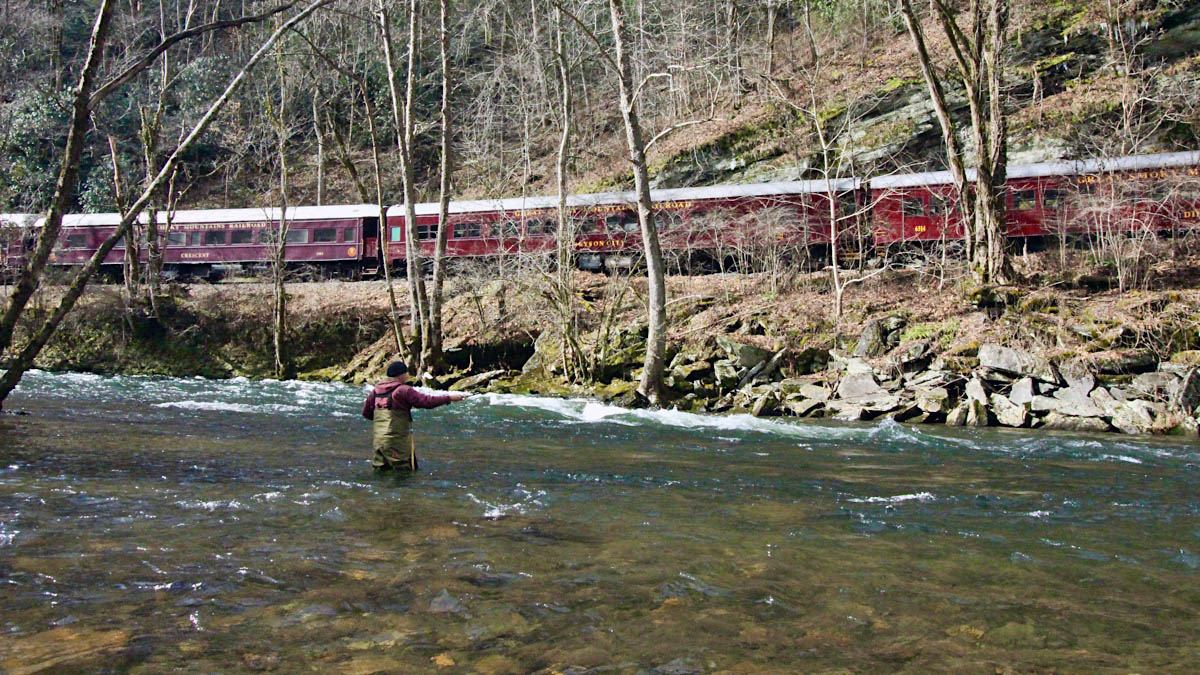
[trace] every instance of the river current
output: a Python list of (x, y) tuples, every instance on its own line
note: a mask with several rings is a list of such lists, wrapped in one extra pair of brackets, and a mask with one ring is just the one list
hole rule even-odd
[(127, 377), (32, 372), (5, 407), (29, 414), (0, 416), (0, 671), (238, 672), (243, 671), (560, 673), (839, 672), (1195, 672), (1200, 663), (1200, 447), (1170, 440), (913, 427), (896, 424), (826, 424), (622, 409), (585, 401), (488, 394), (415, 416), (421, 471), (414, 475), (374, 475), (369, 468), (369, 425), (358, 416), (365, 389), (339, 384)]

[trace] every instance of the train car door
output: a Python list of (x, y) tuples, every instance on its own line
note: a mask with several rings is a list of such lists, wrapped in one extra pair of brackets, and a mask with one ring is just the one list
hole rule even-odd
[(362, 218), (362, 241), (363, 247), (361, 257), (363, 259), (377, 259), (379, 247), (379, 219), (375, 217)]

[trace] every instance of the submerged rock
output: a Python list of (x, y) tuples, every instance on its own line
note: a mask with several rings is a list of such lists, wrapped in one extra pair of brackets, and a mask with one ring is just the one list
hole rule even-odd
[(443, 589), (430, 601), (429, 608), (430, 613), (442, 613), (461, 614), (465, 612), (465, 608), (459, 600), (450, 595), (447, 589)]

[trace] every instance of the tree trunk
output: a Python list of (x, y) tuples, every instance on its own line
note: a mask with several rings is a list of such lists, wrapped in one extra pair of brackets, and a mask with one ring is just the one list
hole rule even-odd
[[(321, 6), (329, 4), (329, 0), (316, 0), (275, 30), (250, 59), (170, 156), (155, 178), (123, 217), (113, 234), (106, 239), (89, 260), (74, 276), (66, 292), (49, 317), (13, 361), (0, 380), (0, 408), (24, 375), (33, 364), (37, 356), (83, 293), (89, 281), (120, 238), (129, 234), (132, 224), (146, 207), (157, 190), (172, 176), (181, 159), (191, 148), (240, 87), (249, 73), (269, 51), (281, 35), (297, 26)], [(72, 157), (68, 152), (64, 152), (64, 162)], [(77, 153), (74, 158), (77, 163)]]
[(634, 175), (639, 221), (645, 252), (648, 282), (647, 306), (648, 328), (646, 355), (638, 391), (654, 405), (663, 403), (663, 374), (665, 363), (667, 318), (666, 311), (665, 268), (655, 223), (645, 156), (645, 148), (633, 93), (632, 72), (628, 57), (625, 32), (625, 16), (622, 0), (609, 0), (610, 16), (614, 35), (618, 81), (619, 103), (626, 131), (626, 138)]
[[(961, 71), (970, 113), (972, 135), (976, 150), (974, 190), (969, 188), (966, 161), (957, 137), (957, 128), (949, 113), (941, 77), (935, 69), (910, 0), (901, 0), (900, 9), (915, 47), (919, 64), (930, 91), (934, 109), (943, 133), (948, 163), (955, 183), (965, 234), (966, 255), (975, 282), (984, 285), (1007, 282), (1009, 271), (1005, 241), (1006, 225), (1005, 202), (1007, 125), (1000, 83), (1008, 16), (1007, 0), (972, 0), (970, 7), (972, 34), (968, 35), (959, 27), (951, 7), (942, 0), (934, 0), (934, 10)], [(987, 13), (982, 3), (987, 1)]]
[(286, 285), (288, 232), (290, 223), (288, 211), (289, 203), (289, 180), (286, 150), (288, 136), (286, 114), (287, 108), (286, 71), (281, 55), (278, 59), (279, 91), (279, 105), (275, 111), (279, 168), (280, 207), (276, 239), (273, 243), (272, 270), (273, 292), (273, 330), (274, 374), (279, 379), (294, 379), (295, 371), (287, 339), (288, 322)]
[(411, 353), (418, 362), (410, 364), (416, 375), (425, 370), (420, 360), (428, 334), (429, 321), (420, 255), (418, 228), (415, 211), (415, 194), (413, 162), (411, 153), (413, 136), (413, 102), (417, 36), (419, 17), (417, 0), (410, 0), (408, 9), (409, 33), (406, 89), (404, 103), (400, 102), (388, 17), (381, 0), (379, 16), (387, 68), (394, 122), (397, 132), (397, 142), (402, 169), (402, 181), (404, 196), (405, 238), (405, 256), (412, 312), (411, 325), (413, 344)]
[(445, 256), (449, 234), (448, 215), (451, 188), (450, 181), (453, 167), (452, 144), (452, 124), (450, 104), (451, 90), (451, 76), (448, 49), (448, 17), (450, 10), (450, 0), (439, 0), (439, 51), (442, 75), (441, 122), (441, 161), (439, 183), (438, 233), (436, 238), (430, 306), (430, 329), (423, 360), (427, 365), (436, 366), (442, 362), (442, 329), (443, 289), (446, 263)]
[(316, 167), (317, 171), (316, 182), (316, 205), (319, 206), (323, 205), (324, 197), (324, 185), (325, 181), (324, 174), (325, 157), (324, 138), (320, 123), (316, 96), (311, 101), (313, 131), (317, 145), (317, 152)]
[(79, 161), (88, 127), (90, 110), (89, 103), (103, 56), (114, 6), (110, 0), (101, 0), (80, 79), (73, 92), (70, 127), (51, 206), (42, 226), (33, 255), (26, 260), (0, 320), (0, 355), (11, 346), (16, 324), (40, 283), (41, 276), (51, 252), (56, 245), (61, 230), (63, 215), (69, 211), (75, 199), (78, 180)]

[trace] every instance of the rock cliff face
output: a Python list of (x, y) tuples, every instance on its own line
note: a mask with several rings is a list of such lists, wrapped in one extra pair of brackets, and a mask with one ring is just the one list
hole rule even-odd
[[(1096, 155), (1177, 150), (1195, 145), (1200, 136), (1200, 120), (1195, 103), (1200, 77), (1200, 4), (1186, 3), (1160, 6), (1147, 2), (1118, 28), (1111, 27), (1090, 3), (1068, 1), (1033, 4), (1013, 27), (1005, 82), (1010, 104), (1009, 163), (1020, 164)], [(873, 88), (839, 86), (835, 72), (828, 87), (849, 92), (820, 113), (844, 165), (862, 172), (938, 170), (945, 168), (941, 134), (925, 84), (916, 65), (905, 57), (883, 64), (894, 76)], [(657, 166), (654, 180), (656, 187), (675, 187), (728, 182), (754, 182), (813, 178), (821, 160), (810, 139), (805, 139), (810, 119), (787, 107), (772, 107), (768, 113), (754, 118), (716, 138), (687, 149)], [(1139, 129), (1122, 129), (1120, 105), (1133, 92), (1154, 100), (1136, 104)], [(959, 89), (947, 92), (952, 114), (963, 125), (968, 124), (966, 100)], [(1121, 32), (1122, 44), (1136, 46), (1128, 63), (1114, 54), (1114, 30)], [(879, 37), (904, 46), (907, 37), (898, 33)], [(969, 132), (959, 139), (968, 154), (973, 147)], [(1133, 81), (1136, 92), (1121, 88)], [(1133, 78), (1120, 79), (1135, 69)]]

